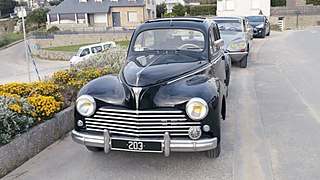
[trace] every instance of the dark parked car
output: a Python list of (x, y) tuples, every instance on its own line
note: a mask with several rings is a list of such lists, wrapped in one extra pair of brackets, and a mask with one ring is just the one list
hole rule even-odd
[(85, 145), (90, 151), (103, 151), (107, 154), (110, 150), (163, 153), (167, 156), (172, 152), (188, 152), (205, 151), (209, 158), (219, 157), (221, 136), (220, 121), (226, 118), (226, 103), (227, 83), (226, 66), (228, 59), (220, 48), (224, 44), (220, 37), (218, 28), (212, 20), (200, 18), (173, 18), (149, 21), (139, 26), (133, 34), (128, 50), (127, 59), (118, 76), (109, 75), (91, 81), (79, 91), (76, 103), (75, 116), (75, 128), (72, 132), (72, 136), (75, 142)]
[(256, 15), (252, 16), (248, 16), (250, 26), (254, 27), (253, 28), (254, 33), (254, 37), (259, 37), (263, 38), (270, 35), (270, 23), (267, 18), (266, 16), (262, 15)]
[(248, 23), (246, 18), (244, 17), (215, 17), (214, 20), (218, 25), (222, 39), (224, 40), (224, 45), (223, 47), (225, 52), (231, 57), (232, 61), (239, 62), (240, 67), (245, 68), (247, 67), (247, 63), (248, 55), (250, 48), (252, 37), (252, 32), (250, 28), (248, 28)]

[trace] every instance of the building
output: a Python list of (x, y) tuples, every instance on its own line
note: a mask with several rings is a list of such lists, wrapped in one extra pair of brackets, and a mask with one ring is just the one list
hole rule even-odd
[(220, 16), (240, 16), (253, 15), (257, 15), (261, 12), (265, 15), (269, 17), (270, 15), (270, 11), (271, 1), (269, 0), (217, 0), (217, 15)]
[(53, 26), (57, 26), (61, 30), (84, 30), (92, 28), (99, 29), (104, 29), (114, 27), (119, 27), (127, 29), (132, 29), (136, 28), (139, 24), (147, 20), (156, 18), (156, 4), (155, 0), (64, 0), (62, 3), (52, 9), (47, 15), (47, 29)]

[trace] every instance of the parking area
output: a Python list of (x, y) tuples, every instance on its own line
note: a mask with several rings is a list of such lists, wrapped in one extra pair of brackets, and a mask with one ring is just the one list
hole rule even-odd
[(248, 61), (247, 69), (233, 65), (227, 105), (227, 120), (222, 122), (222, 149), (219, 159), (207, 159), (204, 153), (173, 153), (168, 158), (161, 154), (114, 152), (107, 154), (89, 152), (82, 146), (73, 142), (70, 135), (52, 145), (14, 171), (7, 175), (3, 179), (320, 179), (320, 130), (320, 80), (320, 65), (319, 61), (320, 53), (320, 28), (281, 32), (271, 32), (271, 36), (264, 39), (254, 39)]

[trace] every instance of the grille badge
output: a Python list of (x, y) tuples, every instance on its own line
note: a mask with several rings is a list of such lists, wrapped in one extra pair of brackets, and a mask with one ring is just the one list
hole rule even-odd
[(136, 108), (137, 111), (139, 107), (139, 101), (140, 95), (142, 88), (140, 87), (133, 87), (133, 91), (135, 96)]

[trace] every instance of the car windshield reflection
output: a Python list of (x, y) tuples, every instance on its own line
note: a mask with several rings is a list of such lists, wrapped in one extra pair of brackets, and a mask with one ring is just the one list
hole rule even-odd
[(138, 52), (147, 51), (160, 50), (185, 50), (189, 51), (200, 52), (204, 51), (205, 40), (204, 36), (200, 31), (188, 29), (152, 29), (154, 30), (149, 30), (141, 32), (137, 37), (134, 43), (133, 51)]
[(220, 31), (236, 31), (241, 32), (242, 30), (241, 20), (215, 20), (215, 21), (218, 25)]

